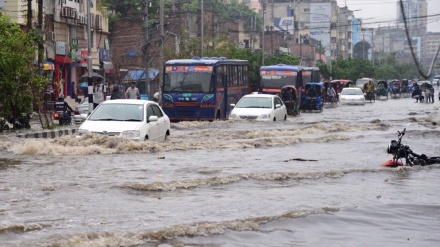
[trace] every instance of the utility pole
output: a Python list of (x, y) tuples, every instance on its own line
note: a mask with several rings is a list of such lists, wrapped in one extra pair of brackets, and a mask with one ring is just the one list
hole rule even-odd
[(27, 25), (26, 25), (28, 33), (32, 28), (32, 0), (26, 0), (28, 1), (27, 8)]
[(164, 36), (164, 0), (160, 0), (160, 26), (161, 32), (160, 37), (161, 41), (160, 46), (160, 64), (159, 69), (160, 67), (159, 80), (159, 85), (162, 85), (162, 79), (164, 75), (164, 71), (163, 67), (164, 61), (163, 54)]
[[(40, 33), (44, 33), (42, 32), (43, 28), (43, 0), (38, 0), (38, 20), (37, 29), (39, 32)], [(38, 52), (39, 50), (38, 57), (38, 68), (41, 69), (42, 69), (43, 64), (42, 57), (40, 54), (41, 53), (44, 51), (44, 47), (42, 42), (38, 44)]]
[(87, 3), (87, 31), (88, 51), (87, 57), (88, 61), (88, 67), (87, 65), (88, 74), (88, 93), (89, 111), (89, 115), (93, 110), (93, 77), (92, 64), (91, 43), (91, 17), (90, 10), (91, 6), (91, 1), (86, 1)]
[(262, 38), (262, 42), (261, 40), (262, 46), (261, 44), (262, 50), (262, 61), (261, 65), (264, 66), (264, 54), (265, 56), (264, 52), (265, 38), (264, 40), (265, 36), (265, 22), (266, 6), (266, 0), (263, 0), (263, 23)]
[(204, 55), (204, 0), (201, 0), (201, 57), (205, 56)]
[(150, 90), (148, 90), (150, 86), (149, 79), (149, 48), (149, 33), (148, 35), (149, 29), (149, 25), (148, 27), (149, 19), (148, 11), (149, 9), (149, 0), (145, 0), (145, 40), (144, 53), (146, 66), (145, 67), (145, 82), (147, 89), (147, 93), (150, 98), (150, 93), (149, 95)]

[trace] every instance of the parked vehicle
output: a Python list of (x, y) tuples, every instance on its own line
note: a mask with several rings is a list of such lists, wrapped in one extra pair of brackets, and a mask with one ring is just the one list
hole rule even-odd
[(233, 108), (230, 115), (229, 114), (229, 119), (246, 119), (250, 120), (273, 121), (278, 121), (282, 120), (286, 121), (287, 117), (287, 110), (280, 97), (276, 95), (268, 94), (260, 94), (254, 93), (243, 96), (236, 104), (231, 104), (231, 108)]
[(354, 87), (349, 87), (347, 88), (343, 88), (340, 94), (340, 104), (343, 105), (364, 105), (365, 103), (365, 97), (363, 92), (360, 88)]
[(88, 114), (89, 112), (89, 106), (88, 97), (86, 97), (81, 100), (81, 101), (74, 109), (73, 117), (72, 119), (74, 123), (79, 123), (83, 122), (83, 119), (81, 117), (82, 114)]
[(387, 153), (393, 155), (393, 159), (386, 161), (380, 165), (390, 167), (407, 166), (413, 166), (417, 165), (422, 166), (437, 164), (440, 164), (440, 157), (428, 157), (427, 155), (414, 153), (409, 146), (402, 144), (402, 138), (405, 134), (406, 129), (404, 128), (402, 132), (398, 131), (398, 140), (391, 140), (391, 144), (388, 145), (387, 149)]
[(321, 112), (323, 111), (324, 97), (325, 93), (324, 91), (324, 87), (322, 83), (315, 82), (311, 82), (306, 84), (304, 90), (304, 94), (301, 100), (301, 110), (305, 111), (309, 111), (318, 110)]
[[(55, 112), (53, 115), (54, 121), (56, 124), (63, 125), (70, 125), (72, 124), (72, 120), (71, 115), (72, 117), (72, 113), (71, 111), (67, 111), (64, 115), (62, 112)], [(70, 119), (69, 117), (70, 115)]]
[(78, 130), (78, 137), (87, 133), (91, 133), (100, 135), (115, 136), (138, 140), (164, 141), (170, 134), (170, 120), (157, 103), (152, 101), (142, 100), (120, 99), (116, 100), (103, 101), (89, 116), (82, 114), (81, 117), (86, 120), (80, 126)]
[(12, 124), (5, 119), (4, 117), (0, 117), (0, 132), (2, 132), (4, 130), (8, 130), (13, 129), (13, 124)]
[(435, 75), (432, 81), (432, 85), (435, 86), (440, 86), (440, 75)]
[(299, 93), (295, 86), (291, 85), (286, 85), (288, 86), (285, 86), (281, 89), (280, 96), (287, 109), (287, 114), (292, 116), (296, 116), (300, 114), (300, 110), (299, 108), (300, 106)]

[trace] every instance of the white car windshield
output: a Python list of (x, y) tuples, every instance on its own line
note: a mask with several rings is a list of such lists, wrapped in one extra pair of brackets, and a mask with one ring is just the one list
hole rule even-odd
[(357, 90), (353, 89), (354, 90), (348, 89), (350, 90), (343, 90), (341, 94), (344, 95), (361, 95), (363, 94), (361, 90)]
[(144, 109), (143, 105), (133, 104), (102, 104), (97, 107), (88, 120), (95, 121), (143, 121), (143, 115)]
[(266, 97), (242, 97), (238, 103), (237, 102), (236, 108), (272, 108), (272, 98)]

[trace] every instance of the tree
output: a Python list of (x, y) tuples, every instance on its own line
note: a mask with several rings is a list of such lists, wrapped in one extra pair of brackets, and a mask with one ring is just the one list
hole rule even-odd
[(17, 117), (24, 113), (28, 113), (32, 112), (35, 96), (41, 93), (42, 87), (48, 81), (38, 75), (38, 71), (34, 63), (38, 49), (38, 44), (41, 44), (42, 40), (41, 36), (37, 35), (36, 30), (31, 30), (27, 33), (23, 32), (18, 24), (12, 23), (8, 17), (0, 14), (0, 106), (0, 115), (7, 117)]
[(371, 47), (371, 45), (369, 42), (365, 41), (361, 41), (357, 43), (356, 43), (354, 47), (353, 48), (353, 58), (362, 59), (368, 59), (368, 52)]

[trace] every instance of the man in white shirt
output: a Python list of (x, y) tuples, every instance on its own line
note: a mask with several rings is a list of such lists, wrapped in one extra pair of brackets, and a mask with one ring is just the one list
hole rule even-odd
[(98, 79), (96, 83), (93, 88), (93, 99), (94, 109), (102, 102), (105, 100), (106, 96), (106, 91), (105, 86), (102, 82), (102, 79)]
[(125, 93), (125, 97), (128, 99), (138, 99), (140, 97), (140, 93), (138, 89), (135, 85), (135, 83), (132, 83), (130, 87), (128, 88), (127, 89)]

